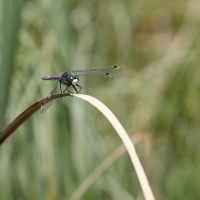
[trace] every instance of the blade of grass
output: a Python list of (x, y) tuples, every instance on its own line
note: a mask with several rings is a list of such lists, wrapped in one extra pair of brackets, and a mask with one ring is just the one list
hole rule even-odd
[[(5, 141), (7, 137), (13, 133), (20, 125), (24, 122), (34, 113), (39, 109), (41, 108), (41, 105), (45, 98), (42, 99), (38, 101), (33, 104), (23, 112), (17, 117), (4, 129), (0, 132), (0, 145)], [(58, 95), (53, 95), (54, 97), (54, 99), (59, 98), (61, 97), (61, 94), (56, 94)], [(62, 94), (62, 97), (68, 96), (71, 96), (67, 94)]]
[[(87, 95), (77, 94), (72, 95), (87, 101), (93, 105), (103, 113), (113, 126), (121, 138), (129, 154), (134, 167), (135, 167), (136, 172), (144, 195), (146, 200), (154, 200), (154, 197), (143, 169), (135, 150), (135, 149), (127, 133), (113, 113), (102, 103), (98, 100), (93, 97)], [(40, 108), (42, 103), (45, 99), (41, 99), (28, 108), (22, 113), (10, 124), (2, 131), (0, 133), (0, 143), (1, 145), (10, 134), (11, 134), (25, 121), (35, 112)], [(58, 95), (54, 95), (54, 98), (58, 98), (62, 95), (60, 94), (56, 94)], [(71, 95), (64, 94), (62, 96), (69, 96)]]
[[(76, 200), (80, 199), (83, 195), (88, 189), (103, 172), (111, 165), (120, 157), (126, 152), (126, 148), (125, 148), (124, 144), (122, 144), (112, 153), (96, 168), (84, 181), (79, 187), (73, 194), (69, 200)], [(130, 138), (134, 145), (135, 144), (139, 142), (144, 139), (144, 140), (148, 140), (147, 143), (148, 145), (148, 141), (151, 140), (151, 136), (150, 134), (146, 134), (140, 133)], [(148, 152), (148, 157), (149, 155), (152, 152)], [(151, 159), (147, 158), (148, 161)]]
[(89, 102), (91, 104), (101, 111), (110, 122), (113, 126), (116, 131), (119, 135), (123, 142), (125, 146), (126, 147), (132, 162), (139, 180), (144, 196), (146, 200), (154, 200), (154, 197), (152, 191), (150, 187), (146, 176), (141, 164), (134, 147), (128, 135), (123, 127), (119, 121), (113, 113), (101, 102), (95, 98), (87, 95), (79, 94), (74, 94), (73, 96), (77, 97)]

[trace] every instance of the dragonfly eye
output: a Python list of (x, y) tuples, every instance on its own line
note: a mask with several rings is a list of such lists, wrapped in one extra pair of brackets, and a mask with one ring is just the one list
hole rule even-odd
[(70, 79), (73, 86), (74, 84), (74, 86), (78, 83), (79, 79), (77, 75), (73, 75), (75, 76), (71, 76)]
[(74, 79), (72, 82), (73, 85), (76, 85), (78, 83), (78, 79)]

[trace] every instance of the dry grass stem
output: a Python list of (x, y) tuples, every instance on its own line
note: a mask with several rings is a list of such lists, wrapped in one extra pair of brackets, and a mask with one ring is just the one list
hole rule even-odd
[[(84, 181), (74, 193), (71, 197), (70, 200), (76, 200), (80, 199), (83, 195), (88, 189), (97, 179), (103, 172), (119, 158), (126, 152), (126, 148), (123, 143), (99, 165)], [(134, 145), (142, 140), (145, 140), (147, 145), (151, 139), (152, 139), (150, 134), (142, 133), (140, 133), (130, 138)], [(150, 155), (150, 152), (147, 154)], [(148, 151), (147, 147), (146, 150), (147, 151)], [(149, 158), (146, 159), (149, 160)], [(149, 164), (150, 163), (146, 164), (149, 165)]]
[[(0, 145), (5, 141), (7, 137), (13, 133), (20, 125), (24, 122), (34, 113), (39, 109), (41, 108), (41, 105), (45, 98), (42, 99), (38, 101), (33, 104), (23, 112), (17, 117), (4, 129), (0, 132)], [(56, 94), (58, 95), (54, 95), (54, 99), (59, 98), (61, 97), (61, 94)], [(62, 97), (67, 96), (70, 96), (67, 94), (62, 94)]]
[(134, 147), (128, 135), (123, 127), (119, 121), (113, 113), (101, 102), (95, 98), (87, 95), (79, 94), (74, 94), (74, 96), (75, 96), (89, 102), (91, 104), (101, 111), (110, 122), (113, 126), (116, 131), (119, 135), (123, 142), (130, 156), (132, 162), (137, 174), (143, 193), (146, 200), (154, 200), (154, 197), (152, 191), (150, 187), (146, 176), (139, 159), (137, 155)]

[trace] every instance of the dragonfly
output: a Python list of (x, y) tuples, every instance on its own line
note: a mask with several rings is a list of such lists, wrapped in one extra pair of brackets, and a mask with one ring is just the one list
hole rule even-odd
[[(103, 84), (112, 79), (113, 75), (121, 71), (121, 68), (118, 66), (109, 66), (111, 67), (97, 68), (84, 69), (69, 71), (64, 72), (58, 76), (46, 76), (41, 79), (46, 80), (51, 80), (56, 81), (56, 82), (53, 89), (49, 94), (44, 100), (42, 103), (41, 108), (41, 113), (43, 113), (50, 107), (53, 102), (54, 96), (56, 93), (56, 89), (60, 86), (61, 95), (64, 94), (73, 94), (72, 90), (70, 89), (74, 89), (77, 94), (81, 92), (82, 89), (91, 88)], [(67, 87), (62, 91), (61, 85), (65, 85)]]

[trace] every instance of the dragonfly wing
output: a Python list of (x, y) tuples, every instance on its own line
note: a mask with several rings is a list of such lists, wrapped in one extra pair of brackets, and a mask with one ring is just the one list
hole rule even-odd
[(41, 113), (43, 113), (50, 107), (53, 102), (53, 95), (57, 94), (56, 93), (56, 91), (58, 84), (61, 82), (59, 82), (62, 77), (62, 75), (57, 81), (53, 89), (45, 99), (42, 103), (41, 108)]
[(99, 74), (87, 75), (79, 75), (79, 80), (78, 85), (80, 85), (82, 89), (90, 88), (93, 87), (103, 84), (112, 79), (112, 75), (108, 73), (109, 74), (103, 73)]
[(41, 113), (43, 113), (50, 107), (53, 102), (53, 96), (56, 92), (56, 89), (58, 88), (56, 88), (51, 92), (49, 94), (42, 103), (41, 108)]
[(77, 70), (71, 71), (71, 72), (79, 77), (79, 81), (78, 83), (83, 89), (88, 88), (94, 87), (102, 84), (107, 82), (108, 81), (112, 79), (112, 75), (117, 73), (121, 71), (121, 68), (117, 66), (111, 66), (111, 67), (87, 69), (81, 70)]
[(79, 76), (82, 75), (88, 76), (87, 75), (97, 74), (108, 73), (113, 75), (120, 72), (121, 70), (122, 69), (118, 66), (111, 66), (109, 67), (99, 68), (95, 68), (80, 70), (76, 70), (70, 71), (74, 74)]

